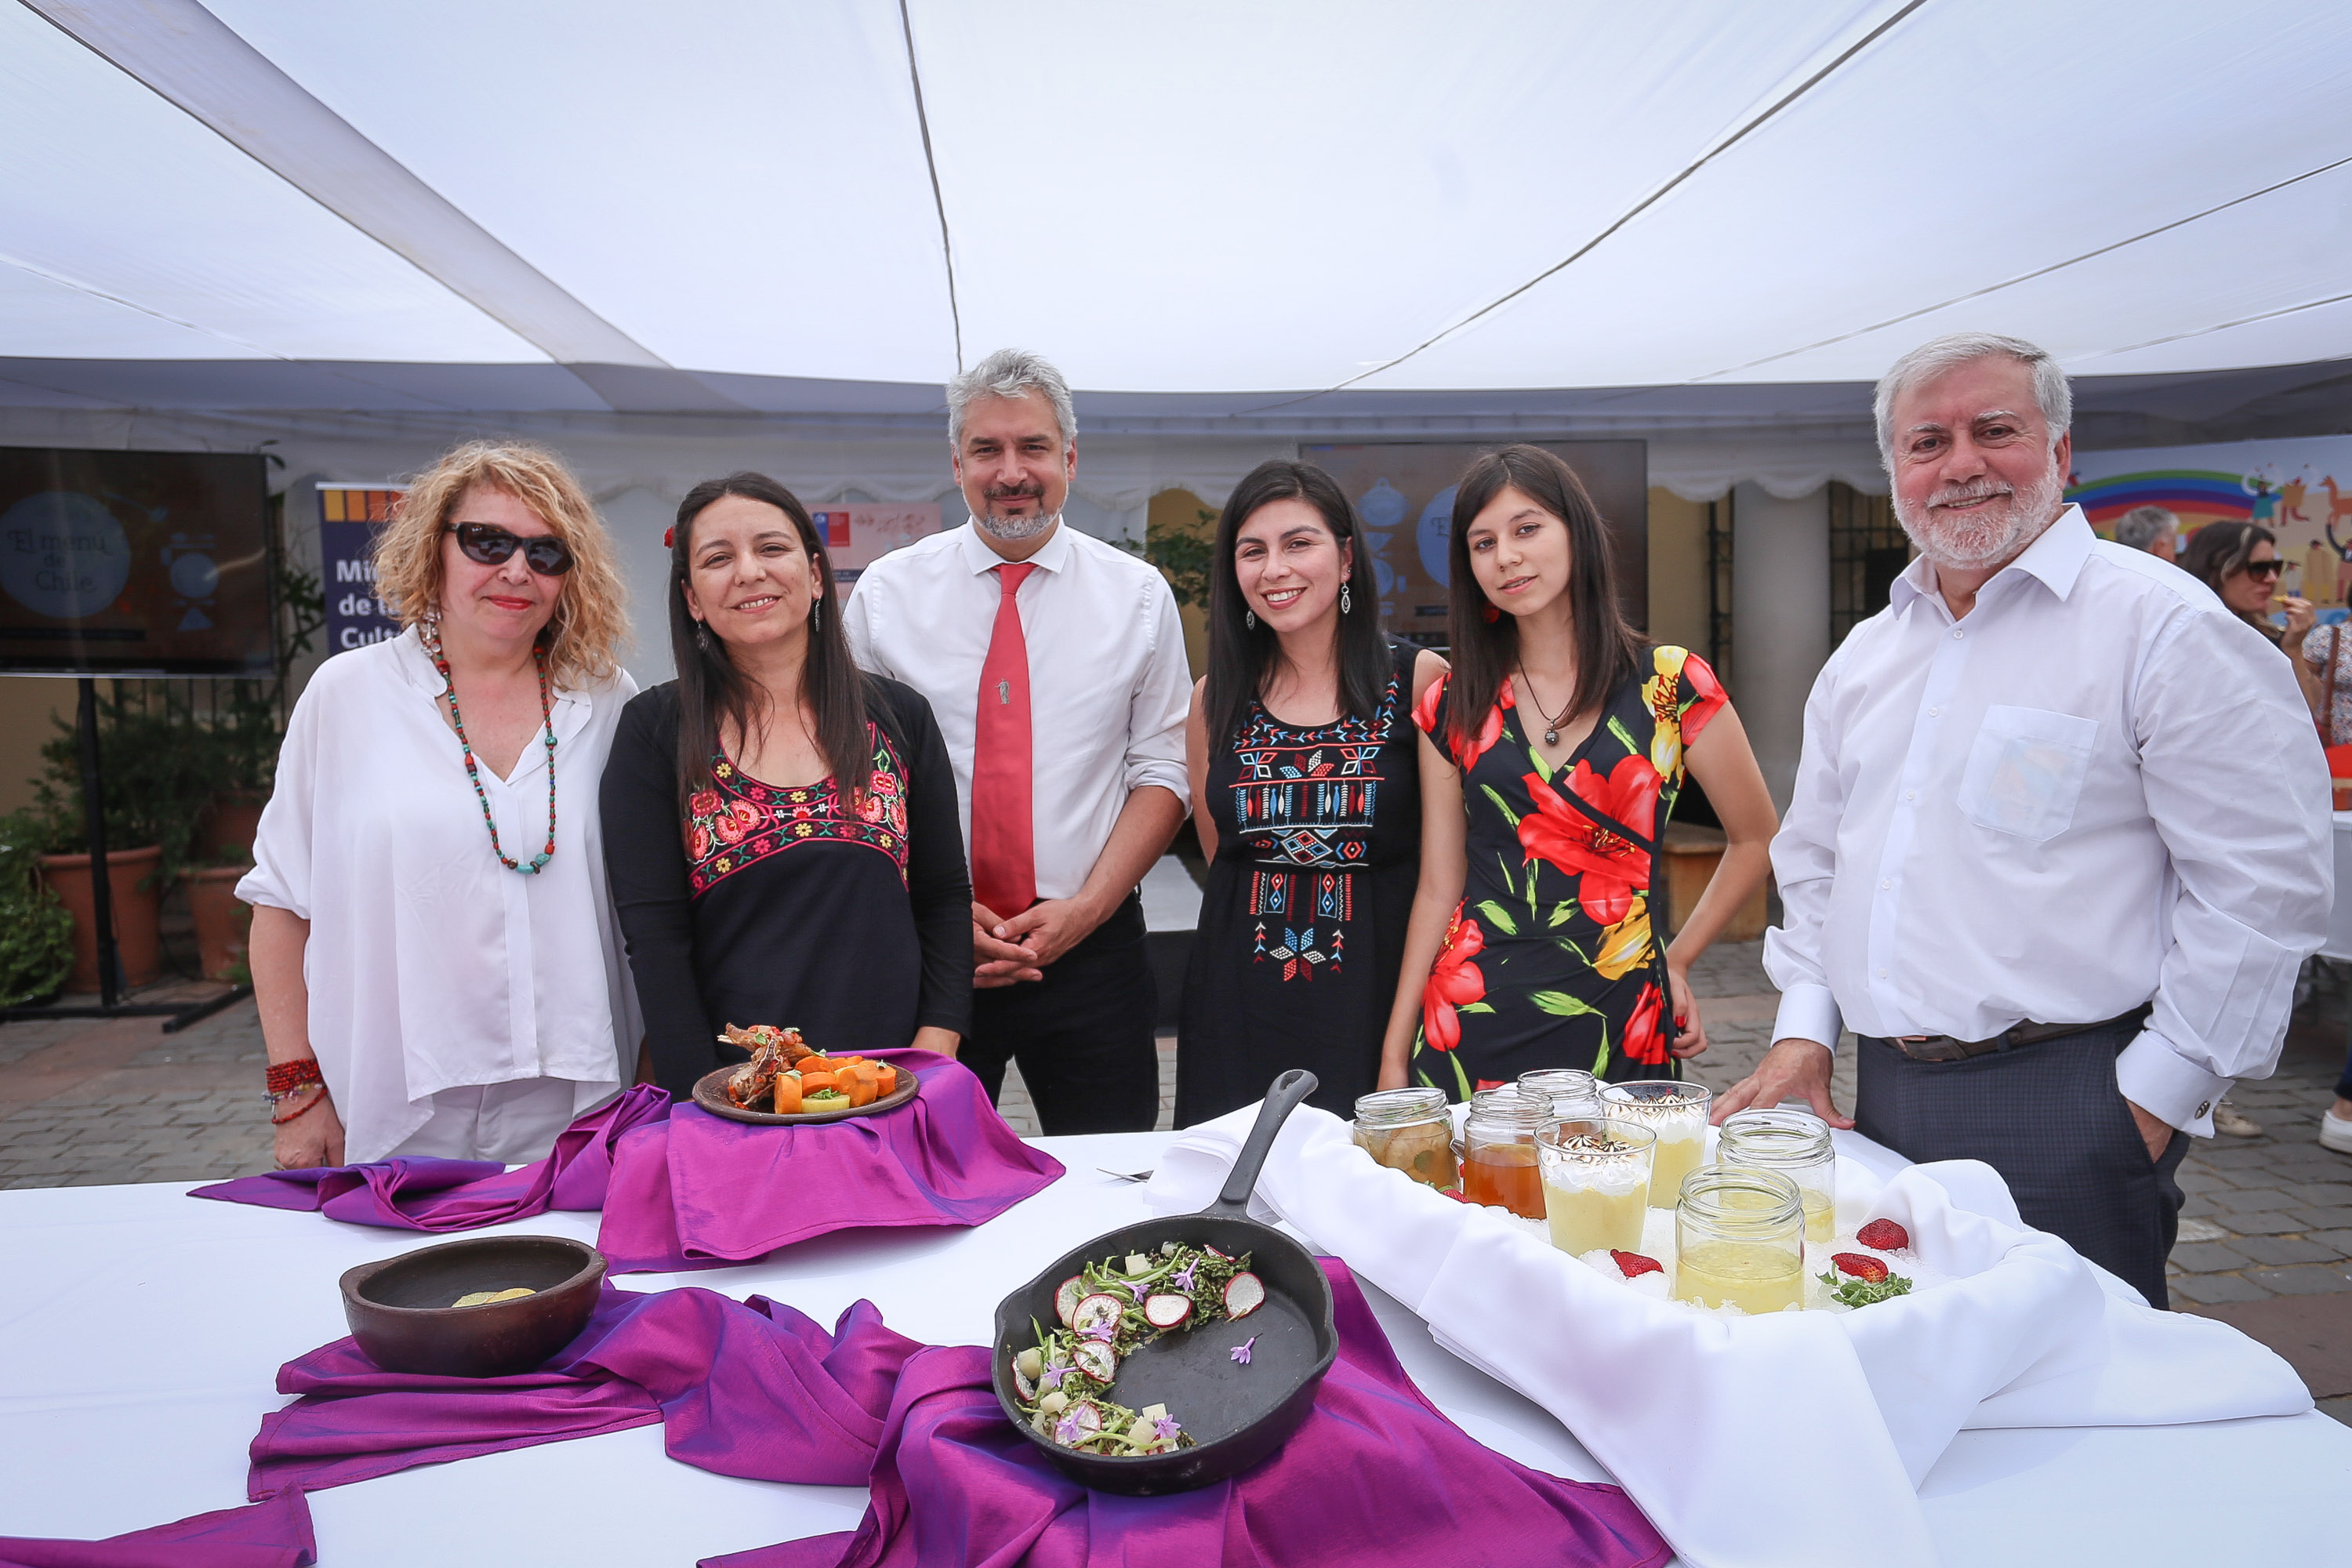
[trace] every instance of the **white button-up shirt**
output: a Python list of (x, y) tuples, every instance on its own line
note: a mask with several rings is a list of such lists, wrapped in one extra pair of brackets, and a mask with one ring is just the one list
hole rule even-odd
[[(1147, 562), (1062, 523), (1037, 554), (1016, 595), (1031, 674), (1034, 880), (1040, 899), (1065, 899), (1080, 891), (1132, 790), (1156, 784), (1189, 802), (1182, 738), (1192, 684), (1175, 605), (1166, 580)], [(863, 572), (843, 613), (850, 647), (860, 667), (914, 686), (932, 705), (953, 765), (966, 844), (971, 844), (971, 785), (979, 684), (1001, 598), (998, 556), (968, 523), (888, 553)]]
[(2095, 1023), (2154, 1000), (2148, 1024), (2116, 1062), (2125, 1097), (2176, 1127), (2210, 1136), (2211, 1109), (2235, 1079), (2274, 1069), (2300, 963), (2323, 940), (2333, 895), (2328, 775), (2314, 728), (2285, 658), (2186, 572), (2095, 536), (2078, 508), (2070, 508), (1954, 620), (1923, 558), (1893, 584), (1888, 608), (1856, 626), (1821, 672), (1806, 707), (1803, 749), (1790, 808), (1771, 849), (1786, 920), (1766, 937), (1766, 967), (1783, 995), (1774, 1036), (1835, 1043), (1841, 1021), (1865, 1037), (1935, 1034), (1984, 1040), (2019, 1023)]
[[(601, 840), (598, 784), (623, 706), (635, 688), (626, 672), (591, 690), (557, 690), (550, 710), (555, 735), (556, 852), (536, 876), (508, 871), (495, 857), (462, 752), (436, 701), (445, 685), (414, 632), (334, 656), (311, 679), (291, 715), (240, 900), (283, 909), (311, 923), (304, 958), (310, 1042), (346, 1134), (346, 1157), (356, 1163), (384, 1157), (430, 1120), (432, 1095), (447, 1089), (548, 1077), (573, 1083), (575, 1114), (616, 1093), (633, 1071), (642, 1027), (607, 886)], [(546, 845), (550, 775), (543, 735), (534, 731), (509, 779), (479, 763), (479, 775), (507, 856), (525, 864)]]

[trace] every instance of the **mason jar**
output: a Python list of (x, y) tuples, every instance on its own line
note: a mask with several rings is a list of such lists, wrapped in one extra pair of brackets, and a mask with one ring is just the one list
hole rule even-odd
[(1805, 1240), (1819, 1247), (1832, 1242), (1835, 1233), (1835, 1152), (1828, 1123), (1809, 1111), (1790, 1108), (1760, 1108), (1740, 1111), (1727, 1118), (1720, 1129), (1716, 1158), (1718, 1163), (1775, 1170), (1790, 1178), (1799, 1190), (1804, 1210)]
[(1675, 1213), (1677, 1253), (1674, 1294), (1676, 1299), (1704, 1307), (1736, 1306), (1753, 1315), (1802, 1306), (1804, 1222), (1801, 1200), (1795, 1182), (1778, 1171), (1717, 1163), (1701, 1167), (1684, 1179)]
[(1633, 1122), (1596, 1118), (1565, 1118), (1545, 1121), (1537, 1133), (1537, 1153), (1546, 1214), (1554, 1247), (1577, 1257), (1600, 1248), (1642, 1251), (1656, 1138), (1650, 1129)]
[(1674, 1208), (1685, 1176), (1703, 1163), (1711, 1090), (1694, 1081), (1664, 1079), (1626, 1080), (1601, 1086), (1602, 1114), (1611, 1118), (1633, 1121), (1651, 1128), (1657, 1139), (1650, 1196), (1652, 1207)]
[(1421, 1087), (1376, 1091), (1356, 1100), (1353, 1141), (1378, 1163), (1441, 1191), (1454, 1188), (1459, 1178), (1453, 1142), (1453, 1123), (1447, 1097), (1439, 1089)]
[(1549, 1104), (1555, 1117), (1595, 1117), (1601, 1115), (1598, 1083), (1592, 1074), (1582, 1069), (1560, 1068), (1531, 1069), (1521, 1074), (1516, 1082), (1520, 1091)]
[(1463, 1196), (1473, 1203), (1503, 1207), (1520, 1217), (1539, 1220), (1547, 1218), (1537, 1160), (1536, 1133), (1541, 1123), (1551, 1119), (1548, 1105), (1522, 1095), (1499, 1091), (1472, 1104), (1465, 1129), (1461, 1169)]

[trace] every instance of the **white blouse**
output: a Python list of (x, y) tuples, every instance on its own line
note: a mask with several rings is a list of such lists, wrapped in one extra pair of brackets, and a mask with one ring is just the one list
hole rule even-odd
[[(642, 1027), (606, 884), (598, 805), (600, 778), (623, 707), (636, 688), (625, 671), (591, 690), (559, 690), (554, 697), (556, 851), (537, 876), (508, 871), (495, 857), (458, 742), (436, 707), (443, 682), (414, 631), (339, 655), (323, 664), (295, 705), (254, 849), (256, 866), (236, 890), (245, 902), (282, 908), (311, 923), (304, 964), (311, 1045), (346, 1132), (347, 1160), (381, 1159), (426, 1123), (438, 1090), (549, 1077), (575, 1084), (575, 1111), (590, 1109), (626, 1083)], [(525, 865), (546, 843), (548, 767), (543, 733), (535, 732), (508, 780), (477, 761), (504, 851)]]

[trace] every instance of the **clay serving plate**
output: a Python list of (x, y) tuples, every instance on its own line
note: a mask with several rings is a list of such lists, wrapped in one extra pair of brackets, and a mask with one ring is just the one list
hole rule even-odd
[(723, 1067), (698, 1080), (693, 1096), (696, 1104), (712, 1114), (740, 1122), (771, 1125), (787, 1125), (836, 1121), (893, 1110), (912, 1100), (919, 1091), (919, 1076), (903, 1065), (892, 1064), (898, 1081), (891, 1092), (865, 1106), (829, 1110), (784, 1114), (742, 1110), (728, 1100), (723, 1086), (738, 1067)]
[[(352, 1268), (339, 1281), (347, 1321), (361, 1349), (382, 1368), (394, 1373), (495, 1378), (539, 1367), (583, 1331), (596, 1305), (608, 1262), (587, 1243), (551, 1236), (491, 1236), (448, 1241)], [(466, 1294), (529, 1287), (534, 1295), (460, 1309), (452, 1304)]]

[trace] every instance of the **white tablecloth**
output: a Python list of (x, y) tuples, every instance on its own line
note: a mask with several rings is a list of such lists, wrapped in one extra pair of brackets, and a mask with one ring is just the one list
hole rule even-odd
[[(343, 1268), (436, 1239), (295, 1214), (184, 1199), (184, 1185), (154, 1185), (0, 1192), (0, 1534), (101, 1537), (243, 1501), (247, 1447), (263, 1414), (285, 1403), (272, 1387), (279, 1363), (345, 1332), (334, 1280)], [(2126, 1563), (2143, 1568), (2265, 1560), (2284, 1563), (2335, 1562), (2352, 1506), (2352, 1430), (2317, 1415), (2168, 1427), (1961, 1432), (1920, 1489), (1931, 1531), (1946, 1563)], [(324, 1568), (468, 1561), (512, 1565), (663, 1564), (856, 1525), (865, 1504), (860, 1489), (803, 1487), (719, 1478), (667, 1459), (658, 1426), (408, 1471), (311, 1495)], [(825, 1322), (860, 1296), (876, 1300), (894, 1329), (932, 1342), (985, 1342), (995, 1301), (1076, 1241), (1147, 1215), (1139, 1189), (1098, 1173), (1150, 1169), (1170, 1134), (1041, 1140), (1071, 1174), (988, 1226), (966, 1232), (845, 1234), (799, 1245), (760, 1265), (675, 1276), (628, 1276), (621, 1285), (646, 1290), (684, 1283), (787, 1300)], [(1436, 1347), (1416, 1318), (1367, 1288), (1404, 1365), (1431, 1398), (1475, 1437), (1528, 1464), (1578, 1479), (1609, 1479), (1551, 1415)], [(550, 1214), (499, 1229), (593, 1238), (596, 1215)]]

